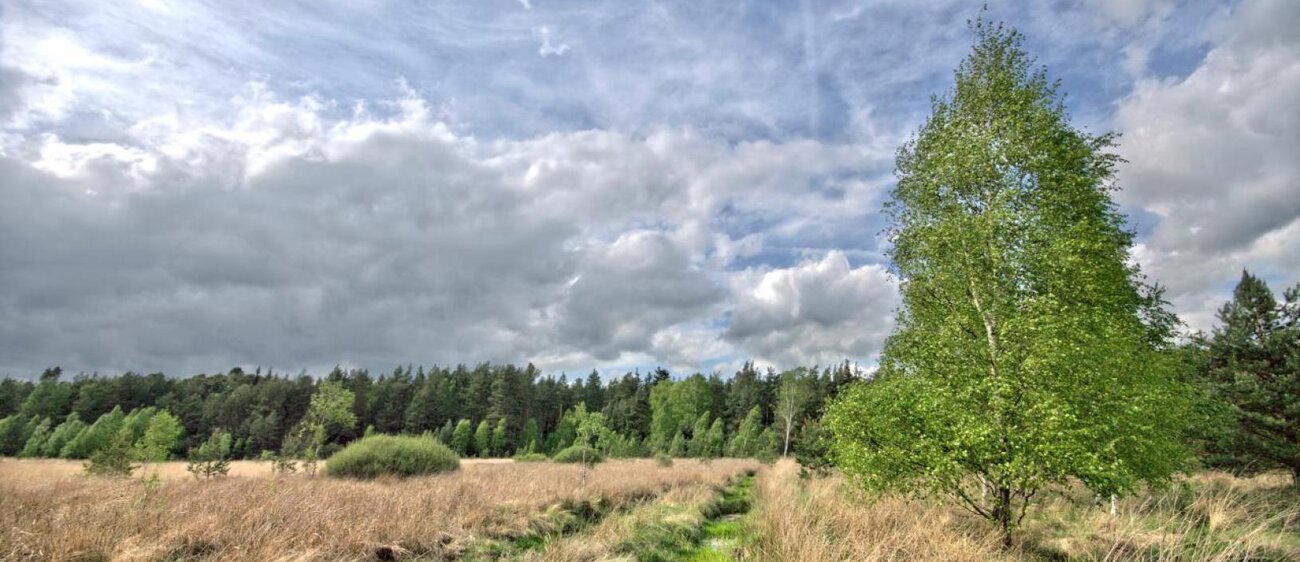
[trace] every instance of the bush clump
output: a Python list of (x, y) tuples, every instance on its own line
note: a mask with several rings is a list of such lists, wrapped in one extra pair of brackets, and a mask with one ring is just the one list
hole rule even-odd
[(556, 463), (580, 463), (593, 464), (601, 462), (603, 458), (601, 454), (591, 447), (580, 445), (574, 445), (557, 452), (552, 459)]
[(674, 462), (674, 458), (664, 453), (659, 453), (654, 456), (655, 461), (658, 466), (667, 468), (673, 466)]
[(425, 437), (376, 434), (353, 442), (328, 458), (326, 462), (326, 473), (331, 476), (358, 478), (374, 478), (386, 475), (406, 477), (453, 471), (459, 468), (459, 457), (448, 448), (435, 440)]
[(524, 453), (513, 456), (514, 462), (545, 462), (551, 459), (544, 454), (540, 453)]

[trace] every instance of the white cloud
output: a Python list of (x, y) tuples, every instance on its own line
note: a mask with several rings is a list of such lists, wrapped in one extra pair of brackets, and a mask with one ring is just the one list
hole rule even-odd
[(757, 357), (782, 365), (819, 363), (824, 365), (850, 358), (875, 358), (891, 328), (898, 299), (896, 283), (883, 266), (873, 264), (852, 268), (846, 256), (840, 251), (831, 251), (819, 260), (805, 262), (789, 268), (748, 272), (733, 281), (736, 303), (726, 338), (754, 351)]
[(1300, 263), (1300, 238), (1281, 236), (1300, 227), (1300, 102), (1300, 4), (1286, 1), (1246, 1), (1212, 36), (1217, 42), (1193, 72), (1181, 79), (1148, 79), (1138, 84), (1132, 94), (1120, 102), (1116, 122), (1124, 134), (1122, 153), (1130, 162), (1121, 170), (1122, 202), (1144, 208), (1161, 219), (1137, 255), (1150, 275), (1170, 288), (1170, 296), (1193, 329), (1208, 329), (1213, 311), (1227, 296), (1223, 285), (1234, 280), (1240, 268), (1250, 268), (1287, 284), (1299, 281), (1294, 264)]

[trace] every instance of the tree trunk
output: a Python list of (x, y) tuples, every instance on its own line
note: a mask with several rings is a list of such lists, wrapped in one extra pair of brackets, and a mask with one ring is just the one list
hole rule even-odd
[(1114, 517), (1117, 513), (1117, 496), (1114, 494), (1110, 494), (1110, 515)]
[(994, 516), (1002, 534), (1002, 544), (1003, 550), (1010, 550), (1013, 545), (1012, 530), (1012, 504), (1011, 489), (1004, 487), (999, 487), (995, 498), (996, 504), (993, 511)]
[(785, 431), (783, 453), (782, 457), (788, 456), (789, 450), (790, 437), (792, 421), (792, 418), (788, 418), (785, 425)]

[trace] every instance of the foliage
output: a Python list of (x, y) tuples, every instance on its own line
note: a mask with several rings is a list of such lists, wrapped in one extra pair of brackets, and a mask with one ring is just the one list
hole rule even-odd
[(129, 476), (135, 467), (132, 463), (132, 448), (130, 432), (123, 431), (114, 436), (107, 445), (97, 450), (90, 455), (89, 459), (84, 465), (84, 469), (87, 474), (97, 476), (104, 476), (125, 477)]
[(190, 450), (187, 456), (188, 460), (187, 469), (197, 479), (209, 479), (220, 476), (224, 476), (228, 473), (230, 464), (228, 458), (232, 446), (230, 433), (222, 430), (215, 430), (207, 440), (197, 447)]
[(552, 461), (559, 463), (581, 463), (589, 465), (596, 464), (604, 460), (600, 452), (590, 446), (580, 445), (573, 445), (558, 452), (553, 456)]
[(1207, 363), (1204, 373), (1214, 395), (1230, 408), (1230, 418), (1235, 430), (1225, 435), (1213, 448), (1220, 455), (1219, 464), (1254, 471), (1282, 468), (1291, 472), (1295, 485), (1300, 486), (1300, 403), (1300, 284), (1285, 291), (1281, 302), (1277, 301), (1265, 282), (1244, 271), (1232, 299), (1219, 310), (1219, 323), (1206, 347)]
[(351, 443), (330, 457), (326, 462), (326, 473), (331, 476), (368, 479), (387, 475), (405, 477), (433, 474), (459, 469), (459, 459), (455, 453), (439, 442), (429, 437), (404, 436), (381, 434), (376, 434)]
[[(1183, 442), (1190, 393), (1172, 372), (1171, 332), (1176, 320), (1162, 308), (1159, 291), (1146, 286), (1128, 253), (1133, 239), (1110, 197), (1116, 161), (1113, 135), (1094, 136), (1071, 128), (1053, 85), (1022, 50), (1018, 32), (977, 20), (975, 48), (957, 70), (955, 91), (933, 102), (933, 113), (915, 138), (898, 151), (896, 184), (889, 203), (891, 258), (901, 281), (903, 303), (874, 381), (852, 384), (831, 404), (824, 420), (834, 436), (834, 460), (844, 471), (869, 488), (946, 494), (973, 512), (997, 523), (1007, 544), (1027, 505), (1041, 489), (1077, 479), (1100, 494), (1123, 493), (1143, 482), (1162, 483), (1185, 464), (1188, 454)], [(991, 485), (992, 493), (980, 496), (978, 477)]]
[(544, 454), (540, 453), (522, 453), (514, 456), (513, 459), (516, 462), (545, 462), (551, 459)]
[(492, 427), (488, 420), (484, 419), (479, 424), (474, 433), (474, 450), (477, 456), (482, 457), (487, 457), (491, 456), (491, 435)]
[(665, 468), (673, 466), (675, 460), (670, 456), (662, 453), (658, 453), (654, 455), (654, 459), (657, 465)]
[(150, 417), (141, 437), (133, 445), (133, 457), (137, 460), (145, 462), (162, 462), (168, 460), (184, 433), (184, 429), (180, 424), (179, 420), (165, 410), (155, 413)]
[(801, 468), (800, 475), (805, 478), (814, 475), (823, 476), (830, 472), (832, 465), (830, 458), (830, 436), (819, 420), (806, 422), (802, 427), (794, 446), (795, 457)]
[(472, 436), (471, 423), (468, 419), (461, 419), (455, 427), (451, 443), (453, 449), (459, 456), (468, 456), (471, 451), (470, 449)]
[(801, 368), (783, 372), (780, 377), (780, 383), (775, 408), (775, 413), (780, 424), (783, 435), (782, 456), (789, 456), (791, 440), (796, 425), (813, 396), (812, 380), (808, 376), (806, 370)]

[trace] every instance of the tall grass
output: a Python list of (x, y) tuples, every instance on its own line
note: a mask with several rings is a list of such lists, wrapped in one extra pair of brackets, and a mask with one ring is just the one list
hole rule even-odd
[[(269, 463), (237, 463), (228, 478), (204, 482), (185, 477), (183, 467), (162, 466), (163, 485), (149, 493), (139, 480), (104, 480), (78, 475), (79, 465), (64, 460), (0, 460), (0, 560), (226, 560), (365, 561), (384, 556), (455, 557), (479, 537), (526, 536), (561, 504), (601, 502), (616, 505), (658, 495), (685, 486), (717, 486), (758, 463), (748, 460), (680, 461), (671, 469), (660, 468), (651, 460), (615, 460), (590, 469), (584, 486), (581, 466), (549, 463), (467, 462), (456, 472), (402, 479), (348, 480), (309, 478), (301, 474), (270, 478)], [(255, 476), (246, 476), (261, 464), (268, 465)]]
[(1030, 513), (1018, 535), (1016, 548), (1005, 552), (1000, 549), (996, 532), (985, 523), (948, 504), (889, 496), (862, 498), (839, 476), (800, 481), (796, 464), (785, 460), (760, 474), (753, 524), (758, 559), (826, 561), (839, 560), (884, 561), (924, 560), (993, 561), (1077, 560), (1107, 562), (1263, 562), (1300, 560), (1300, 496), (1281, 476), (1241, 479), (1222, 474), (1204, 474), (1181, 481), (1168, 490), (1149, 491), (1120, 501), (1118, 515), (1110, 515), (1108, 506), (1080, 487), (1051, 494)]

